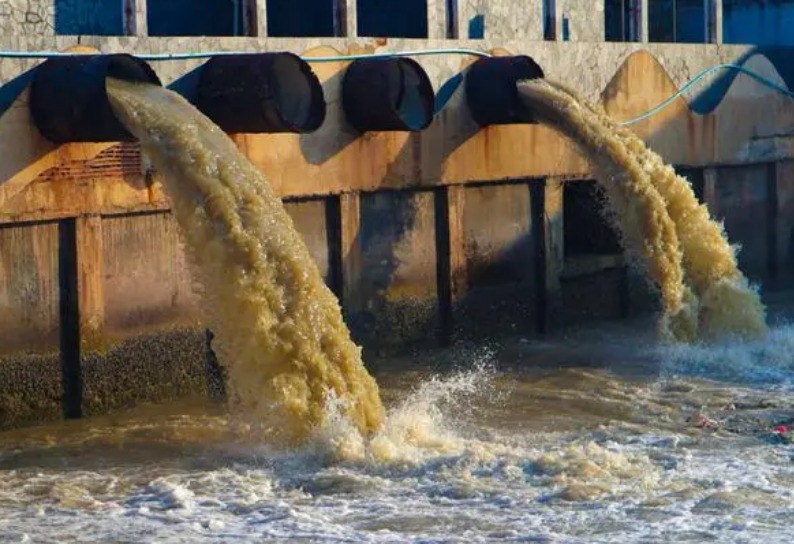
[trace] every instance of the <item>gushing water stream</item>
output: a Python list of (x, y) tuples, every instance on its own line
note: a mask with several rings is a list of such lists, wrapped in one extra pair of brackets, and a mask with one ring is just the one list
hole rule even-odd
[(360, 350), (352, 341), (344, 323), (337, 300), (325, 284), (304, 243), (280, 201), (261, 172), (256, 169), (221, 130), (179, 95), (157, 86), (109, 79), (106, 86), (113, 108), (126, 127), (139, 139), (143, 148), (162, 175), (197, 278), (202, 288), (202, 302), (210, 327), (215, 331), (220, 358), (227, 367), (231, 391), (243, 411), (254, 415), (271, 434), (271, 438), (291, 441), (304, 439), (325, 420), (329, 396), (335, 396), (353, 425), (364, 435), (380, 429), (384, 415), (376, 384), (362, 364)]
[(665, 310), (661, 328), (664, 336), (686, 341), (730, 335), (757, 337), (766, 331), (765, 310), (757, 292), (751, 288), (738, 267), (734, 250), (729, 244), (721, 225), (712, 220), (705, 205), (699, 204), (689, 184), (627, 128), (621, 127), (602, 112), (590, 106), (565, 87), (546, 80), (532, 80), (520, 84), (520, 94), (525, 103), (539, 118), (572, 139), (597, 166), (599, 180), (606, 193), (629, 250), (643, 259), (650, 277), (660, 289)]

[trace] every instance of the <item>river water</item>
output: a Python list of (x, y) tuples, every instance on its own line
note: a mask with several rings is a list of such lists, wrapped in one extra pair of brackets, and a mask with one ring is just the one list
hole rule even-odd
[(373, 361), (387, 411), (387, 426), (400, 440), (383, 439), (378, 452), (340, 447), (345, 429), (326, 428), (301, 449), (276, 450), (255, 426), (206, 401), (143, 407), (127, 413), (0, 434), (0, 542), (269, 542), (274, 541), (393, 542), (521, 541), (526, 542), (791, 542), (794, 537), (794, 448), (771, 430), (794, 419), (794, 330), (773, 313), (774, 327), (765, 339), (752, 343), (725, 343), (709, 348), (658, 346), (652, 320), (600, 324), (541, 339), (512, 338), (486, 345), (459, 346)]

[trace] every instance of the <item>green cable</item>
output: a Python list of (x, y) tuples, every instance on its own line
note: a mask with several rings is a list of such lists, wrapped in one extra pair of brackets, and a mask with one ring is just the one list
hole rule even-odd
[[(441, 49), (422, 49), (414, 51), (404, 51), (389, 53), (372, 53), (348, 55), (321, 56), (315, 57), (307, 56), (301, 57), (304, 61), (312, 63), (327, 62), (339, 62), (373, 58), (383, 58), (455, 54), (482, 57), (491, 57), (488, 53), (472, 49), (458, 48), (443, 48)], [(145, 61), (157, 61), (203, 59), (219, 56), (242, 55), (256, 53), (251, 51), (216, 51), (201, 53), (170, 53), (133, 55)], [(9, 51), (0, 51), (0, 58), (31, 59), (44, 59), (76, 56), (76, 53), (43, 51), (39, 52)]]
[(632, 119), (618, 123), (626, 127), (649, 118), (658, 113), (669, 106), (690, 89), (710, 74), (717, 71), (725, 69), (732, 69), (749, 76), (760, 83), (764, 85), (780, 92), (794, 99), (794, 93), (754, 72), (739, 65), (733, 64), (719, 64), (702, 71), (684, 85), (675, 93), (670, 97), (655, 107), (640, 115)]

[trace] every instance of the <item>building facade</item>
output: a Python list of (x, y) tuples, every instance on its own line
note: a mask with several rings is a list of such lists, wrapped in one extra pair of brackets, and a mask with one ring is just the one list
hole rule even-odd
[(383, 37), (425, 39), (523, 39), (596, 42), (604, 41), (784, 45), (794, 45), (794, 0), (384, 0), (180, 0), (158, 1), (136, 0), (6, 0), (0, 3), (0, 27), (7, 35), (184, 36), (313, 37)]
[[(319, 80), (327, 110), (323, 123), (314, 133), (231, 134), (236, 144), (268, 177), (341, 304), (356, 341), (377, 350), (457, 337), (473, 338), (502, 333), (531, 336), (591, 319), (614, 319), (652, 308), (656, 299), (600, 214), (591, 165), (571, 144), (547, 127), (529, 124), (478, 126), (468, 109), (465, 82), (476, 50), (494, 55), (530, 55), (548, 77), (568, 84), (620, 121), (635, 119), (664, 102), (669, 105), (633, 124), (631, 128), (689, 179), (697, 195), (742, 249), (738, 258), (743, 271), (766, 290), (794, 285), (794, 108), (791, 97), (736, 71), (702, 73), (724, 63), (739, 64), (779, 88), (794, 89), (788, 56), (753, 45), (718, 44), (730, 34), (731, 2), (676, 2), (673, 17), (656, 2), (413, 0), (237, 0), (1, 0), (0, 11), (0, 427), (104, 412), (133, 404), (199, 392), (205, 387), (206, 337), (169, 199), (134, 142), (52, 143), (31, 122), (29, 86), (44, 59), (24, 55), (31, 52), (68, 51), (162, 55), (149, 63), (164, 85), (190, 98), (205, 62), (212, 52), (292, 52), (306, 59)], [(351, 61), (342, 55), (459, 48), (459, 52), (414, 57), (430, 83), (431, 120), (424, 130), (359, 131), (352, 127), (342, 107), (342, 81)], [(702, 77), (696, 90), (681, 97), (679, 90), (695, 77)], [(786, 9), (787, 2), (766, 1), (763, 10)], [(332, 62), (311, 62), (318, 55)]]

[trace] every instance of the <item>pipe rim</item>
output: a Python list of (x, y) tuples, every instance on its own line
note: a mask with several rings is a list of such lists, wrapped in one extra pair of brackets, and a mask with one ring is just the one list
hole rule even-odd
[[(296, 54), (287, 51), (225, 55), (212, 57), (201, 68), (195, 105), (224, 131), (232, 133), (303, 133), (314, 132), (324, 123), (326, 115), (326, 104), (322, 86), (317, 76), (308, 63)], [(219, 81), (219, 76), (233, 74), (236, 70), (244, 79), (235, 90), (227, 82)], [(246, 103), (250, 109), (250, 116), (240, 110)]]
[(79, 142), (106, 142), (135, 141), (133, 137), (116, 117), (111, 107), (106, 88), (107, 77), (115, 77), (126, 80), (161, 85), (159, 77), (146, 61), (125, 53), (103, 54), (88, 54), (76, 53), (49, 59), (35, 68), (30, 88), (30, 111), (33, 124), (45, 138), (56, 144)]
[(524, 107), (519, 97), (518, 84), (521, 81), (544, 78), (545, 74), (540, 65), (531, 57), (526, 55), (505, 56), (482, 58), (473, 63), (466, 72), (465, 81), (466, 100), (473, 119), (481, 126), (505, 124), (535, 123), (534, 115)]
[[(417, 132), (426, 128), (431, 124), (434, 117), (435, 95), (431, 81), (422, 66), (416, 60), (405, 57), (391, 57), (393, 58), (359, 59), (350, 64), (344, 74), (342, 84), (343, 109), (350, 124), (360, 132), (375, 131), (404, 131)], [(372, 92), (382, 92), (382, 96), (374, 96), (366, 105), (379, 111), (363, 111), (359, 102), (361, 97), (353, 85), (376, 76), (377, 80), (372, 82)]]

